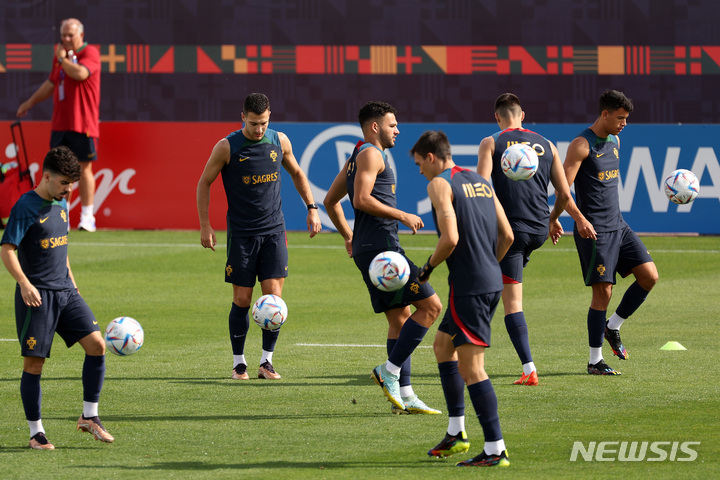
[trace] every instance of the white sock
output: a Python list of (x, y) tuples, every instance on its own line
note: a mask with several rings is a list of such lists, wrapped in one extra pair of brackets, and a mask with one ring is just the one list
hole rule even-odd
[(449, 417), (448, 428), (447, 433), (454, 436), (459, 434), (460, 432), (465, 431), (465, 416)]
[(590, 353), (589, 362), (592, 366), (593, 365), (604, 359), (603, 358), (602, 351), (602, 347), (590, 347)]
[(523, 371), (524, 375), (529, 375), (534, 371), (536, 371), (536, 366), (535, 368), (534, 362), (530, 362), (523, 364)]
[(403, 400), (407, 400), (406, 399), (415, 395), (414, 392), (412, 385), (409, 385), (405, 386), (401, 386), (400, 389), (400, 393)]
[(81, 215), (86, 215), (91, 216), (93, 215), (94, 207), (93, 205), (84, 206), (84, 204), (81, 208)]
[(247, 363), (244, 354), (242, 355), (233, 355), (233, 370), (238, 364), (242, 364), (247, 365)]
[(273, 352), (269, 352), (264, 350), (262, 350), (262, 354), (260, 362), (261, 365), (267, 361), (268, 362), (272, 364), (272, 360)]
[(392, 363), (388, 360), (385, 366), (387, 371), (392, 374), (396, 376), (399, 376), (401, 370), (401, 366), (398, 366)]
[(83, 417), (88, 418), (98, 416), (98, 412), (99, 404), (98, 402), (87, 402), (83, 401)]
[(501, 440), (490, 442), (485, 442), (483, 450), (486, 454), (491, 455), (498, 455), (502, 453), (506, 449), (504, 439), (499, 439)]
[(616, 313), (614, 313), (608, 320), (608, 322), (607, 327), (612, 330), (619, 330), (621, 326), (626, 319), (625, 319), (621, 317)]
[(42, 420), (40, 419), (36, 421), (28, 421), (28, 423), (30, 431), (30, 436), (31, 438), (40, 432), (45, 433), (45, 431), (42, 424)]

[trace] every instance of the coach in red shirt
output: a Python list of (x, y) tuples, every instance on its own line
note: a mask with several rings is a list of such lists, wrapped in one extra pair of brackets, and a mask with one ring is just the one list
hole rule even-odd
[(23, 117), (31, 107), (53, 96), (53, 105), (51, 147), (66, 145), (75, 153), (82, 166), (82, 174), (78, 185), (82, 209), (79, 229), (92, 232), (96, 230), (93, 205), (95, 188), (95, 181), (91, 162), (97, 159), (96, 151), (99, 134), (100, 79), (101, 67), (99, 50), (85, 41), (83, 24), (73, 17), (60, 22), (61, 42), (56, 46), (52, 69), (49, 77), (35, 92), (31, 97), (20, 105), (17, 111), (17, 117)]

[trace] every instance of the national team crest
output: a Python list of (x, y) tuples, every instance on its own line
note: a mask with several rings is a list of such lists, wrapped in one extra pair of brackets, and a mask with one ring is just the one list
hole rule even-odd
[(37, 343), (36, 339), (33, 337), (29, 337), (27, 341), (26, 341), (29, 350), (33, 350)]
[(601, 181), (603, 181), (605, 177), (605, 172), (603, 171), (599, 172), (598, 173), (598, 179)]
[(615, 158), (619, 158), (619, 154), (617, 148), (614, 148), (613, 150), (615, 157)]
[(242, 179), (243, 183), (247, 185), (250, 184), (250, 176), (243, 176)]
[(597, 271), (601, 277), (602, 276), (604, 275), (606, 271), (606, 267), (602, 264), (597, 267)]
[(230, 277), (233, 271), (232, 266), (228, 265), (227, 265), (225, 269), (226, 275), (226, 276)]
[(67, 214), (65, 210), (63, 209), (60, 214), (62, 219), (64, 223), (67, 223)]
[(49, 240), (50, 239), (44, 239), (40, 241), (40, 245), (42, 249), (45, 249), (49, 248), (50, 243)]
[(413, 282), (409, 285), (409, 289), (415, 294), (418, 294), (419, 292), (419, 284), (415, 282)]
[(276, 160), (278, 155), (276, 150), (271, 150), (270, 155), (270, 157), (274, 163)]

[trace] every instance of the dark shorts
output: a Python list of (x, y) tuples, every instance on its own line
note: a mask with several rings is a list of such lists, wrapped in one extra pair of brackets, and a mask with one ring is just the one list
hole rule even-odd
[(523, 232), (514, 232), (515, 240), (501, 261), (500, 265), (503, 276), (503, 284), (522, 283), (523, 277), (523, 271), (529, 260), (531, 253), (542, 246), (547, 238), (546, 235), (531, 234)]
[(67, 146), (76, 156), (80, 162), (89, 162), (97, 160), (97, 138), (90, 137), (85, 134), (72, 131), (52, 131), (51, 136), (50, 147), (53, 148), (59, 146)]
[(384, 292), (375, 287), (371, 281), (368, 271), (370, 264), (374, 258), (380, 251), (362, 253), (353, 258), (356, 265), (361, 272), (369, 292), (373, 309), (375, 313), (382, 313), (392, 309), (402, 308), (418, 301), (431, 297), (435, 292), (431, 285), (427, 282), (423, 284), (419, 283), (418, 278), (419, 268), (408, 258), (401, 252), (406, 259), (410, 268), (410, 274), (407, 284), (401, 289), (394, 292)]
[(620, 274), (623, 278), (630, 274), (632, 269), (639, 265), (653, 261), (647, 249), (641, 240), (628, 225), (619, 230), (608, 232), (597, 232), (597, 240), (581, 238), (577, 231), (574, 231), (574, 237), (580, 261), (585, 284), (589, 286), (596, 283), (604, 282), (616, 284), (616, 273)]
[(438, 330), (451, 336), (453, 344), (456, 348), (464, 344), (470, 343), (475, 345), (489, 347), (491, 338), (491, 322), (501, 297), (501, 292), (492, 292), (494, 293), (454, 297), (450, 295), (447, 309)]
[(229, 234), (227, 246), (227, 260), (225, 270), (225, 282), (244, 287), (253, 287), (257, 280), (261, 282), (268, 279), (284, 278), (288, 277), (288, 253), (286, 232), (282, 231), (274, 234), (251, 237), (240, 237)]
[(94, 315), (84, 300), (75, 289), (59, 290), (52, 290), (38, 289), (42, 302), (41, 307), (29, 307), (23, 302), (20, 287), (16, 286), (15, 307), (17, 334), (21, 345), (21, 356), (27, 356), (49, 358), (55, 332), (65, 341), (68, 348), (79, 340), (92, 333), (100, 330)]

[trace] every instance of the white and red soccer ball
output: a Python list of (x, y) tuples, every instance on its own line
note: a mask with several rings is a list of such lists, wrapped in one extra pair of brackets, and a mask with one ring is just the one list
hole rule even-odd
[(664, 190), (667, 197), (674, 203), (682, 205), (692, 202), (699, 195), (699, 181), (694, 173), (685, 169), (679, 169), (670, 173), (664, 182)]
[(407, 283), (410, 273), (409, 265), (404, 256), (399, 253), (392, 251), (384, 251), (375, 256), (370, 265), (368, 271), (372, 284), (382, 291), (388, 292), (400, 290)]
[(512, 180), (519, 181), (524, 181), (533, 177), (537, 170), (539, 161), (537, 153), (533, 147), (524, 143), (519, 143), (509, 146), (503, 153), (501, 159), (500, 166), (504, 174)]

